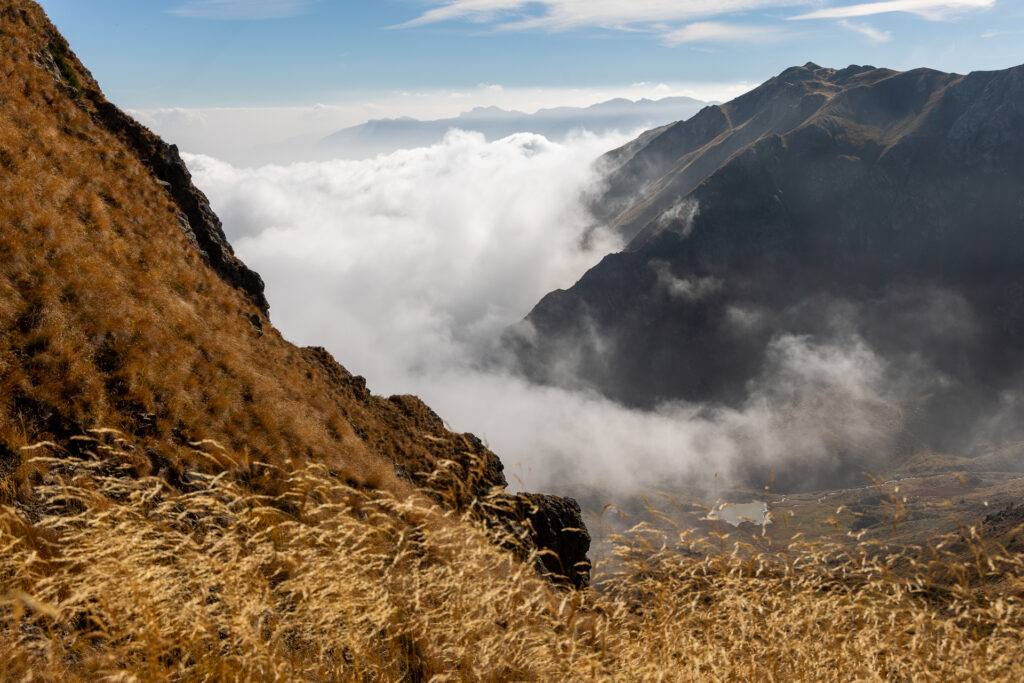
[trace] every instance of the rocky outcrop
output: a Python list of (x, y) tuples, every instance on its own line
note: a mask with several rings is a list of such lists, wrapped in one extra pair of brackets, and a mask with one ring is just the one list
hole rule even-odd
[(537, 548), (541, 550), (539, 557), (543, 570), (558, 581), (563, 581), (578, 588), (589, 584), (591, 566), (587, 556), (590, 547), (591, 539), (584, 523), (580, 506), (575, 500), (550, 495), (525, 493), (516, 496), (515, 512), (518, 520), (528, 525)]
[(1024, 551), (1024, 504), (1016, 505), (1011, 505), (991, 513), (984, 518), (982, 526), (985, 538), (1013, 552), (1019, 552)]

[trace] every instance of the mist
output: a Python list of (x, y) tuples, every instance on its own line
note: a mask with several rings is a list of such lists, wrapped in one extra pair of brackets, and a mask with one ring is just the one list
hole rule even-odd
[(185, 155), (199, 185), (208, 193), (239, 255), (265, 277), (274, 323), (295, 343), (324, 345), (355, 372), (366, 376), (377, 393), (405, 393), (414, 378), (471, 366), (506, 326), (518, 320), (551, 288), (570, 285), (601, 256), (621, 246), (610, 234), (588, 231), (587, 215), (581, 210), (581, 194), (597, 182), (590, 161), (619, 140), (582, 137), (564, 146), (535, 135), (521, 134), (488, 144), (480, 134), (452, 131), (439, 146), (398, 152), (366, 161), (334, 161), (240, 169), (208, 157)]
[[(906, 367), (893, 368), (852, 330), (827, 338), (779, 333), (770, 340), (762, 374), (748, 386), (746, 399), (735, 407), (670, 401), (649, 409), (625, 407), (592, 391), (531, 384), (502, 363), (500, 338), (549, 291), (568, 287), (605, 255), (623, 248), (618, 237), (594, 225), (586, 201), (603, 187), (593, 161), (632, 136), (580, 136), (564, 144), (526, 133), (487, 143), (481, 134), (452, 131), (440, 144), (359, 161), (337, 161), (240, 168), (207, 156), (184, 155), (197, 185), (207, 193), (240, 257), (265, 278), (274, 324), (295, 344), (324, 346), (353, 373), (364, 375), (375, 394), (417, 393), (457, 431), (471, 431), (482, 437), (506, 464), (512, 488), (556, 492), (586, 488), (611, 497), (649, 490), (708, 490), (716, 483), (751, 486), (782, 472), (797, 488), (831, 485), (879, 465), (900, 445), (900, 402), (936, 380), (926, 369), (908, 374)], [(717, 291), (722, 283), (672, 280), (666, 272), (664, 281), (679, 296), (692, 298)], [(757, 327), (757, 311), (736, 311), (737, 322)]]
[(529, 113), (552, 107), (585, 107), (617, 98), (635, 101), (646, 98), (657, 101), (671, 97), (689, 97), (704, 101), (727, 101), (751, 89), (756, 83), (744, 81), (709, 82), (641, 82), (600, 87), (546, 88), (503, 87), (499, 84), (487, 83), (461, 90), (371, 91), (337, 94), (325, 103), (292, 106), (135, 108), (128, 110), (131, 115), (165, 139), (173, 141), (185, 152), (206, 154), (236, 165), (256, 165), (331, 159), (333, 154), (357, 159), (342, 146), (324, 146), (324, 138), (343, 129), (373, 120), (409, 117), (424, 121), (456, 117), (478, 107), (497, 107)]

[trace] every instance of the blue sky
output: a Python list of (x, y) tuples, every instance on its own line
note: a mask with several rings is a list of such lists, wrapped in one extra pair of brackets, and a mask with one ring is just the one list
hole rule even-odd
[(182, 0), (41, 0), (43, 6), (115, 103), (132, 108), (183, 107), (279, 107), (341, 102), (412, 90), (432, 92), (543, 88), (554, 99), (559, 90), (584, 89), (612, 93), (638, 83), (757, 83), (791, 65), (812, 61), (836, 68), (855, 63), (903, 69), (924, 66), (957, 72), (1003, 68), (1024, 62), (1024, 3), (1019, 0), (885, 0), (868, 4), (845, 0)]

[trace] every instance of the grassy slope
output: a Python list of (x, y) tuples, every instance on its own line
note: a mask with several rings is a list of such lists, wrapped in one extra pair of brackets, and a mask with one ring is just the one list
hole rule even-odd
[(430, 473), (438, 461), (480, 448), (449, 432), (430, 410), (411, 397), (387, 401), (370, 396), (363, 384), (321, 352), (292, 346), (264, 320), (261, 333), (249, 320), (258, 311), (250, 300), (216, 276), (184, 236), (169, 192), (123, 141), (97, 123), (95, 103), (104, 101), (96, 84), (37, 6), (17, 0), (0, 2), (0, 334), (0, 469), (16, 469), (14, 450), (32, 440), (66, 438), (94, 426), (112, 427), (133, 435), (137, 447), (130, 457), (138, 475), (165, 470), (172, 478), (187, 469), (210, 469), (193, 456), (189, 441), (213, 438), (235, 453), (241, 467), (251, 460), (281, 464), (286, 460), (322, 463), (353, 483), (399, 491), (406, 487), (395, 475), (394, 461), (407, 473)]

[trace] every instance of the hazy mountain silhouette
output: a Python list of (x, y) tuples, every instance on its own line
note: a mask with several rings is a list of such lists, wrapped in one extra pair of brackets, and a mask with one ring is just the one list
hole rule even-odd
[(533, 114), (506, 110), (496, 107), (478, 107), (452, 118), (424, 121), (407, 117), (375, 120), (340, 130), (321, 141), (320, 150), (334, 156), (357, 159), (406, 148), (422, 147), (440, 142), (447, 130), (458, 129), (483, 133), (488, 140), (500, 139), (519, 132), (537, 133), (556, 141), (563, 140), (573, 133), (583, 129), (599, 134), (618, 130), (625, 132), (641, 129), (671, 121), (689, 118), (707, 103), (688, 97), (671, 97), (658, 100), (642, 99), (636, 102), (620, 98), (586, 107), (560, 107), (540, 110)]

